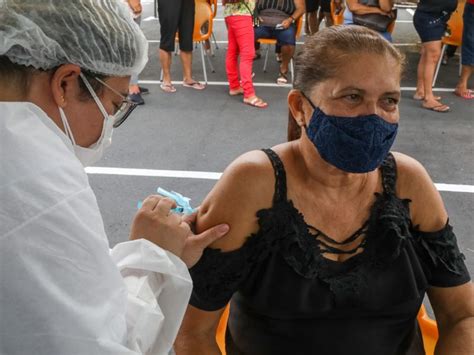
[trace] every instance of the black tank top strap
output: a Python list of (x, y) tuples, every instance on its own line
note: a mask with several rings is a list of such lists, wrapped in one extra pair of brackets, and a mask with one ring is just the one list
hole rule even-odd
[(287, 193), (286, 174), (283, 163), (278, 155), (271, 149), (262, 149), (263, 152), (266, 153), (270, 160), (274, 169), (275, 177), (275, 191), (273, 199), (274, 203), (281, 201), (287, 200)]
[(381, 166), (382, 181), (383, 187), (385, 193), (391, 195), (396, 195), (397, 168), (395, 159), (392, 153), (388, 153), (387, 157), (384, 160)]

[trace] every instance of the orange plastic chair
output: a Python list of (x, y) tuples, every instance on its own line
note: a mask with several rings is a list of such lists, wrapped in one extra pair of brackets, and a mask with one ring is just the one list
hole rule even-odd
[(342, 25), (344, 22), (344, 14), (345, 7), (344, 3), (342, 9), (337, 15), (335, 12), (335, 5), (333, 0), (330, 3), (331, 15), (333, 22), (334, 25)]
[(225, 342), (225, 336), (229, 314), (229, 309), (230, 307), (228, 303), (223, 313), (220, 320), (218, 326), (216, 333), (216, 341), (222, 354), (222, 355), (226, 355)]
[[(436, 322), (428, 316), (424, 305), (422, 305), (417, 316), (417, 319), (421, 329), (422, 333), (424, 346), (426, 355), (434, 355), (434, 351), (438, 338), (438, 330)], [(229, 303), (225, 309), (222, 315), (217, 329), (216, 336), (216, 340), (222, 355), (226, 355), (225, 344), (225, 335), (229, 313)]]
[[(463, 19), (464, 6), (467, 0), (458, 0), (457, 8), (452, 14), (447, 24), (450, 34), (442, 38), (442, 49), (440, 57), (438, 61), (437, 66), (433, 80), (432, 86), (434, 87), (436, 82), (442, 60), (447, 46), (451, 45), (459, 47), (462, 46)], [(459, 77), (461, 74), (462, 66), (460, 57), (459, 66)]]
[(422, 305), (419, 311), (417, 318), (420, 327), (422, 332), (423, 337), (423, 341), (426, 355), (433, 355), (439, 335), (436, 321), (430, 318), (427, 313), (424, 305)]
[[(275, 45), (277, 44), (277, 40), (272, 38), (262, 38), (258, 39), (259, 44), (263, 44), (267, 45), (264, 62), (263, 71), (266, 72), (268, 60), (269, 51), (270, 45)], [(296, 24), (296, 34), (295, 36), (297, 40), (300, 37), (303, 25), (303, 17), (301, 16), (297, 19)], [(290, 69), (292, 77), (292, 81), (294, 76), (294, 72), (293, 57), (290, 62)]]

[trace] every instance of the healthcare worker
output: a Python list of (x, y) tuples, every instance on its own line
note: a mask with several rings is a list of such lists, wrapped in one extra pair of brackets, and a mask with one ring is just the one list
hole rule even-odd
[(134, 220), (128, 242), (118, 244), (110, 251), (98, 206), (83, 167), (97, 161), (111, 141), (113, 125), (119, 125), (133, 111), (134, 105), (126, 100), (130, 75), (141, 71), (147, 60), (147, 42), (122, 2), (114, 0), (0, 0), (0, 354), (45, 355), (167, 354), (172, 346), (190, 296), (192, 285), (188, 270), (199, 258), (203, 248), (229, 230), (225, 225), (217, 226), (199, 235), (193, 235), (187, 222), (179, 216), (170, 212), (174, 202), (155, 196), (147, 198)]

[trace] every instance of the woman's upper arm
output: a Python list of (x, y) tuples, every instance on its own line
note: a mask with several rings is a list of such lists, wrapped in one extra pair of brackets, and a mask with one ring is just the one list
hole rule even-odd
[(449, 327), (466, 318), (474, 317), (474, 286), (472, 282), (468, 282), (462, 285), (453, 287), (432, 287), (428, 289), (428, 296), (436, 317), (437, 322), (441, 330), (445, 328)]
[(228, 251), (240, 248), (251, 233), (257, 232), (258, 224), (256, 213), (260, 208), (271, 208), (274, 183), (273, 170), (267, 157), (262, 151), (252, 151), (241, 156), (226, 168), (221, 178), (205, 199), (200, 207), (196, 223), (196, 231), (199, 233), (219, 223), (227, 223), (230, 227), (229, 233), (223, 238), (213, 243), (210, 247)]
[(379, 0), (379, 6), (381, 10), (388, 13), (389, 12), (393, 9), (394, 0)]
[(397, 163), (398, 173), (397, 194), (402, 198), (407, 198), (411, 200), (410, 207), (411, 219), (414, 226), (419, 226), (419, 229), (426, 232), (437, 231), (443, 228), (446, 224), (448, 217), (442, 198), (424, 167), (418, 161), (403, 154), (398, 153), (394, 153)]

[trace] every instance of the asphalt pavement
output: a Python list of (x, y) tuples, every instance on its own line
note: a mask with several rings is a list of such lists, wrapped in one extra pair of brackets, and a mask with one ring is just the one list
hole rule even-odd
[[(215, 183), (218, 176), (232, 160), (246, 151), (273, 146), (286, 140), (287, 116), (286, 98), (290, 88), (275, 85), (278, 67), (272, 48), (270, 49), (268, 71), (263, 73), (263, 59), (254, 62), (255, 80), (258, 95), (270, 103), (267, 109), (261, 110), (242, 104), (241, 98), (228, 97), (224, 62), (226, 47), (226, 33), (221, 6), (214, 26), (218, 49), (214, 49), (214, 56), (210, 58), (217, 72), (208, 71), (209, 84), (203, 92), (183, 87), (178, 82), (182, 80), (179, 57), (174, 57), (172, 69), (178, 92), (171, 94), (164, 93), (159, 89), (160, 69), (157, 54), (159, 35), (159, 23), (153, 16), (153, 1), (145, 0), (142, 27), (150, 44), (148, 64), (140, 77), (142, 85), (150, 88), (150, 94), (144, 97), (146, 104), (138, 108), (130, 118), (114, 133), (113, 144), (101, 161), (88, 171), (91, 184), (101, 209), (111, 246), (128, 239), (129, 229), (139, 201), (156, 191), (159, 186), (169, 190), (175, 190), (192, 199), (192, 205), (198, 206)], [(407, 70), (402, 82), (401, 120), (399, 133), (393, 150), (412, 156), (425, 166), (435, 183), (439, 186), (471, 275), (474, 275), (474, 176), (473, 145), (474, 101), (460, 99), (452, 93), (458, 79), (459, 54), (451, 59), (447, 66), (442, 66), (435, 89), (452, 109), (449, 113), (442, 114), (422, 109), (420, 103), (411, 99), (416, 81), (416, 67), (419, 56), (419, 39), (412, 24), (413, 9), (400, 9), (394, 33), (394, 43), (406, 54), (408, 61)], [(193, 68), (196, 79), (203, 81), (203, 76), (199, 48), (195, 49)], [(474, 77), (470, 85), (474, 88)], [(297, 42), (305, 41), (303, 36)]]

